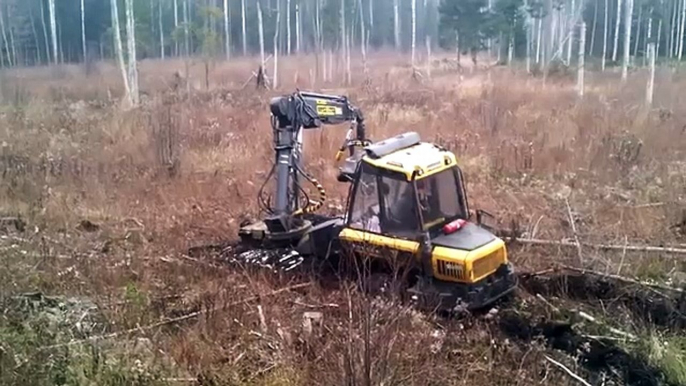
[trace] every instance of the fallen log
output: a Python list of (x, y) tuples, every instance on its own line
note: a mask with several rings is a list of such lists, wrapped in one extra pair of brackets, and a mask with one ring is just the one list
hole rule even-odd
[[(662, 252), (671, 254), (686, 255), (686, 248), (649, 246), (629, 245), (594, 244), (590, 243), (582, 242), (579, 244), (592, 248), (604, 250), (613, 250), (641, 252)], [(524, 244), (539, 245), (547, 245), (568, 247), (578, 249), (577, 243), (563, 240), (556, 240), (534, 239), (522, 238), (504, 237), (504, 241), (512, 241)]]

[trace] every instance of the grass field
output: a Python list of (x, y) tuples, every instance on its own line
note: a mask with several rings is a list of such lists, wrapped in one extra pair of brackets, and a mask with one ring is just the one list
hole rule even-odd
[[(257, 90), (249, 79), (258, 61), (246, 59), (211, 64), (207, 77), (202, 61), (140, 62), (142, 105), (132, 110), (121, 106), (120, 72), (112, 64), (100, 63), (87, 70), (76, 66), (6, 70), (0, 74), (0, 269), (0, 384), (34, 385), (263, 384), (485, 385), (578, 384), (547, 357), (551, 357), (593, 384), (621, 385), (686, 384), (686, 299), (681, 292), (591, 275), (544, 271), (558, 263), (674, 288), (685, 286), (684, 255), (621, 248), (645, 245), (686, 248), (686, 76), (669, 68), (658, 70), (653, 106), (644, 103), (647, 72), (636, 70), (623, 85), (617, 72), (588, 72), (585, 98), (577, 98), (574, 77), (559, 71), (544, 79), (526, 75), (521, 69), (491, 66), (457, 68), (453, 59), (439, 56), (416, 77), (404, 57), (379, 52), (369, 57), (366, 75), (361, 63), (353, 63), (351, 84), (345, 84), (343, 62), (334, 57), (331, 80), (324, 81), (313, 57), (280, 58), (279, 90)], [(466, 176), (470, 204), (493, 213), (504, 226), (528, 238), (574, 241), (572, 218), (582, 248), (512, 243), (509, 253), (519, 272), (546, 272), (523, 277), (518, 297), (491, 314), (452, 320), (423, 313), (385, 299), (365, 298), (349, 282), (322, 284), (307, 277), (275, 277), (266, 273), (240, 272), (213, 260), (187, 256), (187, 248), (233, 238), (243, 217), (257, 215), (256, 193), (272, 162), (268, 98), (297, 88), (347, 95), (365, 112), (370, 137), (375, 140), (411, 130), (456, 152)], [(347, 130), (344, 126), (307, 131), (304, 145), (308, 169), (329, 191), (324, 211), (336, 211), (344, 202), (347, 187), (337, 182), (334, 155)], [(302, 326), (309, 311), (321, 312), (322, 320), (310, 329)], [(620, 249), (602, 250), (585, 244), (613, 244)], [(296, 289), (271, 293), (298, 283), (312, 283)]]

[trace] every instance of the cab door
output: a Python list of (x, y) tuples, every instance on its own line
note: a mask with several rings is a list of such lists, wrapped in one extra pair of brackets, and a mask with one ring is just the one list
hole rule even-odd
[(392, 267), (411, 263), (419, 247), (419, 243), (413, 236), (411, 229), (403, 229), (403, 221), (398, 219), (399, 214), (411, 219), (414, 215), (412, 205), (404, 210), (397, 207), (399, 197), (413, 199), (413, 190), (401, 192), (397, 187), (405, 187), (411, 189), (411, 184), (398, 181), (392, 182), (387, 177), (383, 176), (367, 165), (362, 165), (358, 171), (358, 177), (350, 190), (345, 226), (339, 234), (339, 239), (345, 253), (351, 253), (357, 257), (371, 257)]

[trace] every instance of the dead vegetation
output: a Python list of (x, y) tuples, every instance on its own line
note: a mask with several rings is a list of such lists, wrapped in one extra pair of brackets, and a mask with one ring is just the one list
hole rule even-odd
[[(187, 255), (188, 248), (232, 239), (243, 216), (257, 214), (255, 196), (272, 158), (267, 103), (272, 92), (243, 86), (256, 66), (247, 60), (216, 66), (206, 91), (203, 66), (195, 64), (186, 78), (183, 62), (142, 62), (140, 68), (144, 101), (139, 109), (122, 111), (116, 101), (121, 92), (115, 67), (99, 63), (84, 83), (77, 68), (12, 70), (2, 74), (0, 117), (0, 215), (4, 218), (0, 232), (0, 384), (235, 384), (422, 384), (579, 384), (561, 366), (592, 384), (637, 385), (684, 384), (684, 292), (664, 290), (684, 288), (684, 257), (663, 248), (686, 249), (686, 132), (685, 83), (680, 73), (659, 73), (653, 110), (642, 107), (645, 74), (635, 73), (626, 85), (620, 87), (617, 74), (588, 74), (587, 97), (577, 101), (572, 82), (563, 78), (545, 80), (497, 68), (457, 72), (440, 61), (420, 83), (413, 79), (412, 69), (390, 55), (370, 56), (368, 81), (345, 88), (337, 82), (315, 83), (316, 71), (307, 57), (280, 59), (280, 93), (301, 87), (348, 94), (364, 110), (372, 140), (412, 130), (455, 151), (465, 171), (472, 206), (491, 211), (515, 238), (561, 241), (569, 245), (511, 243), (510, 254), (520, 272), (545, 272), (526, 277), (516, 299), (499, 305), (495, 312), (455, 319), (422, 313), (390, 299), (365, 296), (348, 282), (324, 282), (308, 275), (282, 277), (233, 269), (205, 255)], [(330, 128), (306, 133), (308, 168), (329, 191), (325, 211), (342, 206), (346, 191), (337, 181), (333, 156), (345, 132)], [(558, 263), (606, 275), (547, 271)], [(627, 246), (606, 250), (592, 245)], [(614, 334), (617, 329), (635, 338)]]

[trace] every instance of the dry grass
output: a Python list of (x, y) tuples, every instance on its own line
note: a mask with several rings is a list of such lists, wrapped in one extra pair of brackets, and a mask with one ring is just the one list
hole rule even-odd
[[(272, 159), (267, 101), (275, 92), (255, 91), (253, 84), (241, 89), (257, 62), (253, 59), (214, 64), (207, 91), (202, 63), (189, 63), (192, 94), (185, 97), (184, 86), (176, 87), (175, 71), (186, 77), (184, 61), (142, 62), (140, 67), (144, 104), (136, 110), (122, 111), (116, 101), (121, 91), (117, 69), (104, 63), (85, 79), (79, 67), (7, 70), (0, 80), (0, 216), (22, 216), (30, 226), (24, 234), (7, 233), (0, 250), (3, 271), (0, 292), (8, 296), (36, 290), (55, 295), (87, 296), (97, 302), (102, 328), (115, 331), (238, 300), (283, 286), (286, 282), (183, 258), (182, 253), (189, 246), (233, 238), (243, 215), (257, 215), (255, 195)], [(686, 243), (686, 190), (686, 100), (683, 75), (664, 71), (659, 74), (654, 108), (646, 109), (642, 103), (646, 73), (634, 73), (626, 85), (619, 85), (616, 74), (588, 74), (587, 97), (577, 101), (571, 80), (533, 78), (505, 68), (457, 72), (442, 57), (434, 62), (431, 79), (416, 80), (401, 58), (383, 53), (370, 57), (370, 80), (365, 83), (359, 63), (354, 66), (354, 85), (321, 81), (312, 57), (280, 59), (280, 94), (298, 87), (347, 94), (365, 111), (371, 138), (378, 139), (411, 129), (456, 151), (466, 173), (471, 204), (495, 213), (503, 224), (531, 232), (536, 224), (537, 237), (557, 239), (572, 237), (565, 197), (573, 209), (581, 238), (588, 242), (673, 244)], [(369, 325), (371, 384), (534, 384), (571, 384), (570, 380), (544, 363), (544, 346), (512, 343), (488, 322), (476, 320), (465, 326), (385, 303), (370, 303), (353, 293), (349, 300), (345, 288), (316, 288), (261, 300), (268, 328), (262, 332), (255, 302), (231, 307), (184, 324), (147, 334), (155, 349), (148, 359), (171, 359), (172, 364), (146, 363), (170, 377), (203, 378), (209, 384), (321, 384), (364, 383), (365, 325)], [(335, 181), (334, 154), (346, 129), (330, 127), (305, 133), (308, 169), (328, 188), (333, 205), (343, 202), (347, 189)], [(683, 264), (667, 256), (643, 254), (610, 254), (584, 249), (586, 261), (594, 268), (615, 273), (622, 260), (621, 273), (666, 279), (683, 270)], [(578, 262), (575, 250), (517, 247), (510, 253), (520, 270), (539, 269), (554, 261)], [(339, 307), (314, 308), (325, 315), (320, 337), (303, 337), (302, 315), (310, 306), (333, 303)], [(77, 229), (83, 219), (99, 225), (95, 233)], [(37, 339), (39, 347), (60, 339)], [(148, 376), (140, 384), (165, 381)], [(133, 350), (113, 348), (115, 354)], [(341, 67), (333, 71), (342, 80)]]

